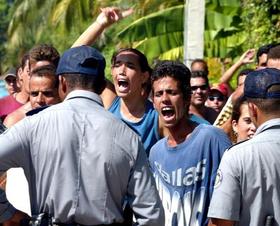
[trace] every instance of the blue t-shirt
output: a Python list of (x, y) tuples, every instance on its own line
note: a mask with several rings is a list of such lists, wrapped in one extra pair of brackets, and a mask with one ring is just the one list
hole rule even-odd
[(190, 120), (197, 123), (198, 124), (206, 124), (211, 125), (210, 122), (209, 122), (206, 120), (198, 116), (193, 114), (189, 114), (189, 116)]
[(108, 110), (114, 114), (115, 116), (123, 121), (131, 128), (140, 136), (147, 154), (149, 156), (150, 149), (160, 138), (159, 134), (158, 115), (152, 104), (148, 99), (146, 102), (146, 107), (145, 112), (141, 120), (137, 122), (132, 122), (124, 118), (121, 114), (120, 109), (121, 101), (120, 97), (116, 97)]
[(210, 125), (200, 124), (195, 129), (188, 139), (175, 147), (169, 147), (167, 143), (167, 138), (163, 138), (152, 147), (149, 158), (150, 163), (156, 182), (159, 194), (161, 198), (165, 212), (165, 226), (177, 226), (182, 225), (186, 226), (199, 225), (208, 225), (207, 212), (213, 190), (216, 173), (221, 158), (224, 152), (231, 144), (227, 136), (222, 130)]

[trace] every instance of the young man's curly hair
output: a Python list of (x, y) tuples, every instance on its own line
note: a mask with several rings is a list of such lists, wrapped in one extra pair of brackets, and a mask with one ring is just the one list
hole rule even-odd
[(52, 45), (45, 44), (41, 44), (32, 48), (29, 52), (29, 63), (32, 64), (33, 64), (39, 61), (47, 61), (51, 63), (56, 67), (57, 67), (60, 57), (60, 56), (58, 52)]

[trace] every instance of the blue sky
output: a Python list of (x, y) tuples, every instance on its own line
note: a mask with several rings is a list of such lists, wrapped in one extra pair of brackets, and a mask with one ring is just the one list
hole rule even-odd
[(5, 88), (5, 85), (3, 80), (0, 80), (0, 98), (6, 96), (8, 94)]

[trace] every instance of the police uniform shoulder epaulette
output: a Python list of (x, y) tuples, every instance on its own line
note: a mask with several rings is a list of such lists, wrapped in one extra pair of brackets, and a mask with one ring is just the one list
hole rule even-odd
[(48, 105), (44, 105), (46, 106), (39, 107), (35, 109), (33, 109), (31, 110), (26, 113), (26, 116), (30, 116), (36, 114), (49, 107)]

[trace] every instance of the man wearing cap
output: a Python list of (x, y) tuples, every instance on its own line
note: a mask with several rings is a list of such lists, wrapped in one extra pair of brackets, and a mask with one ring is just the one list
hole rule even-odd
[(4, 74), (2, 78), (5, 82), (5, 86), (9, 94), (10, 95), (11, 95), (19, 91), (19, 86), (18, 88), (17, 82), (16, 69), (12, 67), (13, 68), (11, 68)]
[(269, 225), (280, 225), (280, 188), (280, 152), (280, 84), (280, 70), (272, 68), (267, 68), (249, 73), (245, 81), (244, 94), (249, 104), (249, 109), (251, 117), (254, 123), (258, 128), (253, 138), (247, 141), (234, 146), (224, 154), (217, 175), (214, 191), (207, 216), (211, 218), (211, 225), (234, 225), (259, 226), (265, 225), (269, 219), (274, 218), (274, 223)]
[(17, 109), (23, 105), (22, 101), (17, 99), (17, 95), (20, 91), (20, 89), (17, 85), (17, 78), (16, 73), (17, 73), (15, 68), (11, 68), (3, 77), (4, 82), (5, 81), (7, 92), (8, 90), (9, 95), (0, 99), (0, 116), (3, 122), (7, 115)]
[[(63, 102), (48, 108), (31, 117), (27, 117), (15, 125), (0, 136), (0, 170), (5, 171), (12, 167), (19, 166), (23, 168), (29, 183), (32, 215), (45, 213), (46, 217), (50, 218), (54, 225), (120, 225), (124, 221), (123, 212), (123, 206), (125, 197), (135, 213), (136, 220), (139, 225), (164, 225), (163, 210), (156, 189), (155, 183), (148, 166), (142, 143), (137, 135), (127, 126), (105, 110), (99, 96), (105, 84), (104, 70), (105, 66), (105, 58), (96, 50), (85, 45), (67, 50), (60, 59), (56, 74), (59, 76), (59, 94)], [(0, 222), (8, 221), (14, 225), (21, 219), (21, 213), (15, 210), (5, 198), (4, 192), (0, 190)]]
[(218, 84), (214, 84), (210, 89), (207, 101), (206, 100), (206, 105), (211, 108), (215, 110), (219, 114), (225, 104), (226, 103), (229, 91), (229, 90), (226, 84), (222, 83)]
[(26, 103), (28, 102), (29, 96), (29, 92), (28, 88), (29, 84), (29, 56), (30, 55), (26, 54), (22, 57), (21, 62), (21, 64), (18, 70), (18, 78), (20, 86), (20, 91), (12, 95), (10, 95), (0, 99), (0, 116), (3, 122), (6, 117), (9, 114), (22, 106)]

